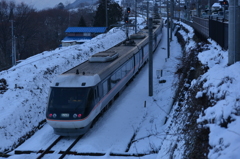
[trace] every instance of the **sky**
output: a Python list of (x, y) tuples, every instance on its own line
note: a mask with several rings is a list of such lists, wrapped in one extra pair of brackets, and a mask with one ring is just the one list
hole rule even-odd
[(56, 6), (58, 4), (62, 2), (65, 6), (66, 5), (75, 1), (76, 0), (12, 0), (16, 2), (16, 3), (20, 3), (23, 2), (29, 5), (31, 5), (38, 10), (41, 10), (47, 8), (52, 8)]
[[(180, 141), (177, 135), (168, 135), (164, 132), (169, 132), (169, 134), (176, 134), (177, 130), (181, 124), (172, 123), (174, 115), (174, 110), (178, 108), (178, 104), (173, 105), (173, 110), (169, 113), (178, 77), (175, 73), (180, 62), (182, 50), (174, 35), (171, 44), (170, 58), (167, 59), (166, 27), (164, 26), (162, 40), (154, 54), (153, 79), (154, 90), (153, 97), (148, 96), (147, 80), (148, 74), (148, 65), (146, 65), (105, 114), (98, 121), (83, 137), (73, 150), (84, 152), (101, 152), (106, 154), (100, 159), (118, 159), (122, 157), (109, 156), (110, 152), (124, 152), (134, 133), (136, 134), (134, 138), (136, 142), (132, 143), (128, 153), (148, 153), (154, 150), (160, 152), (146, 156), (135, 158), (142, 159), (161, 159), (173, 157), (175, 159), (181, 159), (184, 149), (184, 142)], [(45, 111), (50, 85), (57, 75), (87, 60), (89, 56), (98, 52), (103, 51), (117, 44), (126, 38), (124, 30), (118, 28), (114, 28), (107, 33), (100, 35), (81, 45), (66, 47), (40, 53), (25, 60), (8, 70), (0, 72), (0, 79), (6, 79), (7, 83), (7, 90), (0, 93), (0, 152), (11, 147), (21, 137), (38, 125), (45, 117)], [(227, 65), (228, 57), (228, 52), (223, 49), (213, 41), (209, 39), (209, 44), (205, 44), (202, 50), (198, 52), (197, 59), (205, 66), (209, 68), (206, 73), (191, 82), (190, 87), (198, 86), (198, 92), (195, 97), (197, 99), (205, 95), (211, 96), (212, 106), (207, 108), (199, 116), (197, 122), (207, 123), (205, 126), (209, 128), (210, 132), (209, 137), (209, 144), (211, 148), (207, 157), (210, 159), (223, 159), (230, 158), (234, 159), (239, 157), (240, 145), (240, 126), (240, 93), (239, 62), (229, 66)], [(47, 145), (57, 137), (49, 125), (45, 124), (42, 129), (38, 131), (22, 145), (16, 148), (16, 150), (28, 150), (37, 151), (40, 149), (45, 149)], [(189, 31), (181, 30), (179, 32), (187, 43), (185, 48), (187, 53), (197, 45), (193, 40), (194, 30), (183, 23), (178, 22)], [(56, 158), (60, 155), (56, 153), (72, 141), (72, 138), (65, 138), (60, 146), (58, 145), (54, 147), (56, 157), (49, 156), (49, 158)], [(11, 151), (9, 159), (32, 158), (36, 158), (39, 154), (31, 154), (15, 155)], [(231, 117), (231, 123), (228, 123), (227, 127), (222, 127), (221, 123)], [(163, 70), (162, 77), (157, 78), (157, 70)], [(95, 159), (100, 157), (85, 156), (84, 159)], [(69, 159), (79, 158), (79, 156), (68, 156)], [(163, 125), (166, 115), (168, 118), (167, 123)], [(159, 80), (166, 80), (166, 83), (159, 83)], [(135, 157), (124, 157), (124, 159), (132, 159)], [(176, 141), (178, 147), (175, 149)], [(146, 100), (146, 107), (143, 106)], [(200, 88), (200, 83), (204, 84)], [(172, 150), (176, 150), (171, 155)], [(4, 84), (0, 83), (2, 88)], [(132, 29), (129, 34), (133, 33)]]

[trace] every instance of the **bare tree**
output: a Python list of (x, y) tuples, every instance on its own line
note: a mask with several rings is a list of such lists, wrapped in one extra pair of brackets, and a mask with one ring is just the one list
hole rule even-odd
[(31, 6), (24, 3), (17, 4), (12, 1), (4, 0), (0, 0), (0, 64), (0, 69), (6, 67), (11, 66), (12, 62), (11, 60), (12, 50), (12, 34), (11, 21), (13, 21), (14, 28), (13, 28), (16, 39), (16, 47), (17, 59), (24, 59), (47, 50), (51, 50), (57, 48), (61, 44), (61, 40), (65, 37), (65, 30), (70, 26), (77, 26), (79, 22), (81, 16), (85, 18), (86, 26), (92, 26), (93, 22), (93, 17), (95, 13), (90, 9), (86, 8), (75, 11), (71, 11), (66, 10), (61, 7), (55, 7), (55, 8), (38, 11)]
[(12, 65), (11, 64), (11, 35), (11, 25), (10, 21), (12, 18), (12, 13), (15, 6), (13, 2), (8, 3), (7, 1), (3, 0), (1, 1), (0, 2), (0, 58), (0, 67), (4, 67)]

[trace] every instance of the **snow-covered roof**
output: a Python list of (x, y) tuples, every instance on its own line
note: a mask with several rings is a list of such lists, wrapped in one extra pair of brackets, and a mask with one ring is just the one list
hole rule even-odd
[(221, 7), (220, 3), (215, 3), (211, 6), (214, 7)]

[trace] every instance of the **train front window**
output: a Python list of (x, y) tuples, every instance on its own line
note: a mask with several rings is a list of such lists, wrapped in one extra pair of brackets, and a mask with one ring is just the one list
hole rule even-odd
[(84, 109), (87, 101), (86, 101), (88, 93), (90, 89), (91, 88), (52, 88), (49, 101), (49, 109), (53, 109), (60, 108), (73, 111), (77, 109)]

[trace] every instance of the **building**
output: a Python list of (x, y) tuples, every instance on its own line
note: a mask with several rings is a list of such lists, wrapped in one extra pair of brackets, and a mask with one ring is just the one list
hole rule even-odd
[(105, 33), (107, 28), (105, 27), (68, 27), (65, 32), (66, 33), (66, 37), (62, 40), (62, 46), (69, 46), (77, 44), (81, 44), (87, 41), (92, 39), (94, 37), (100, 34)]

